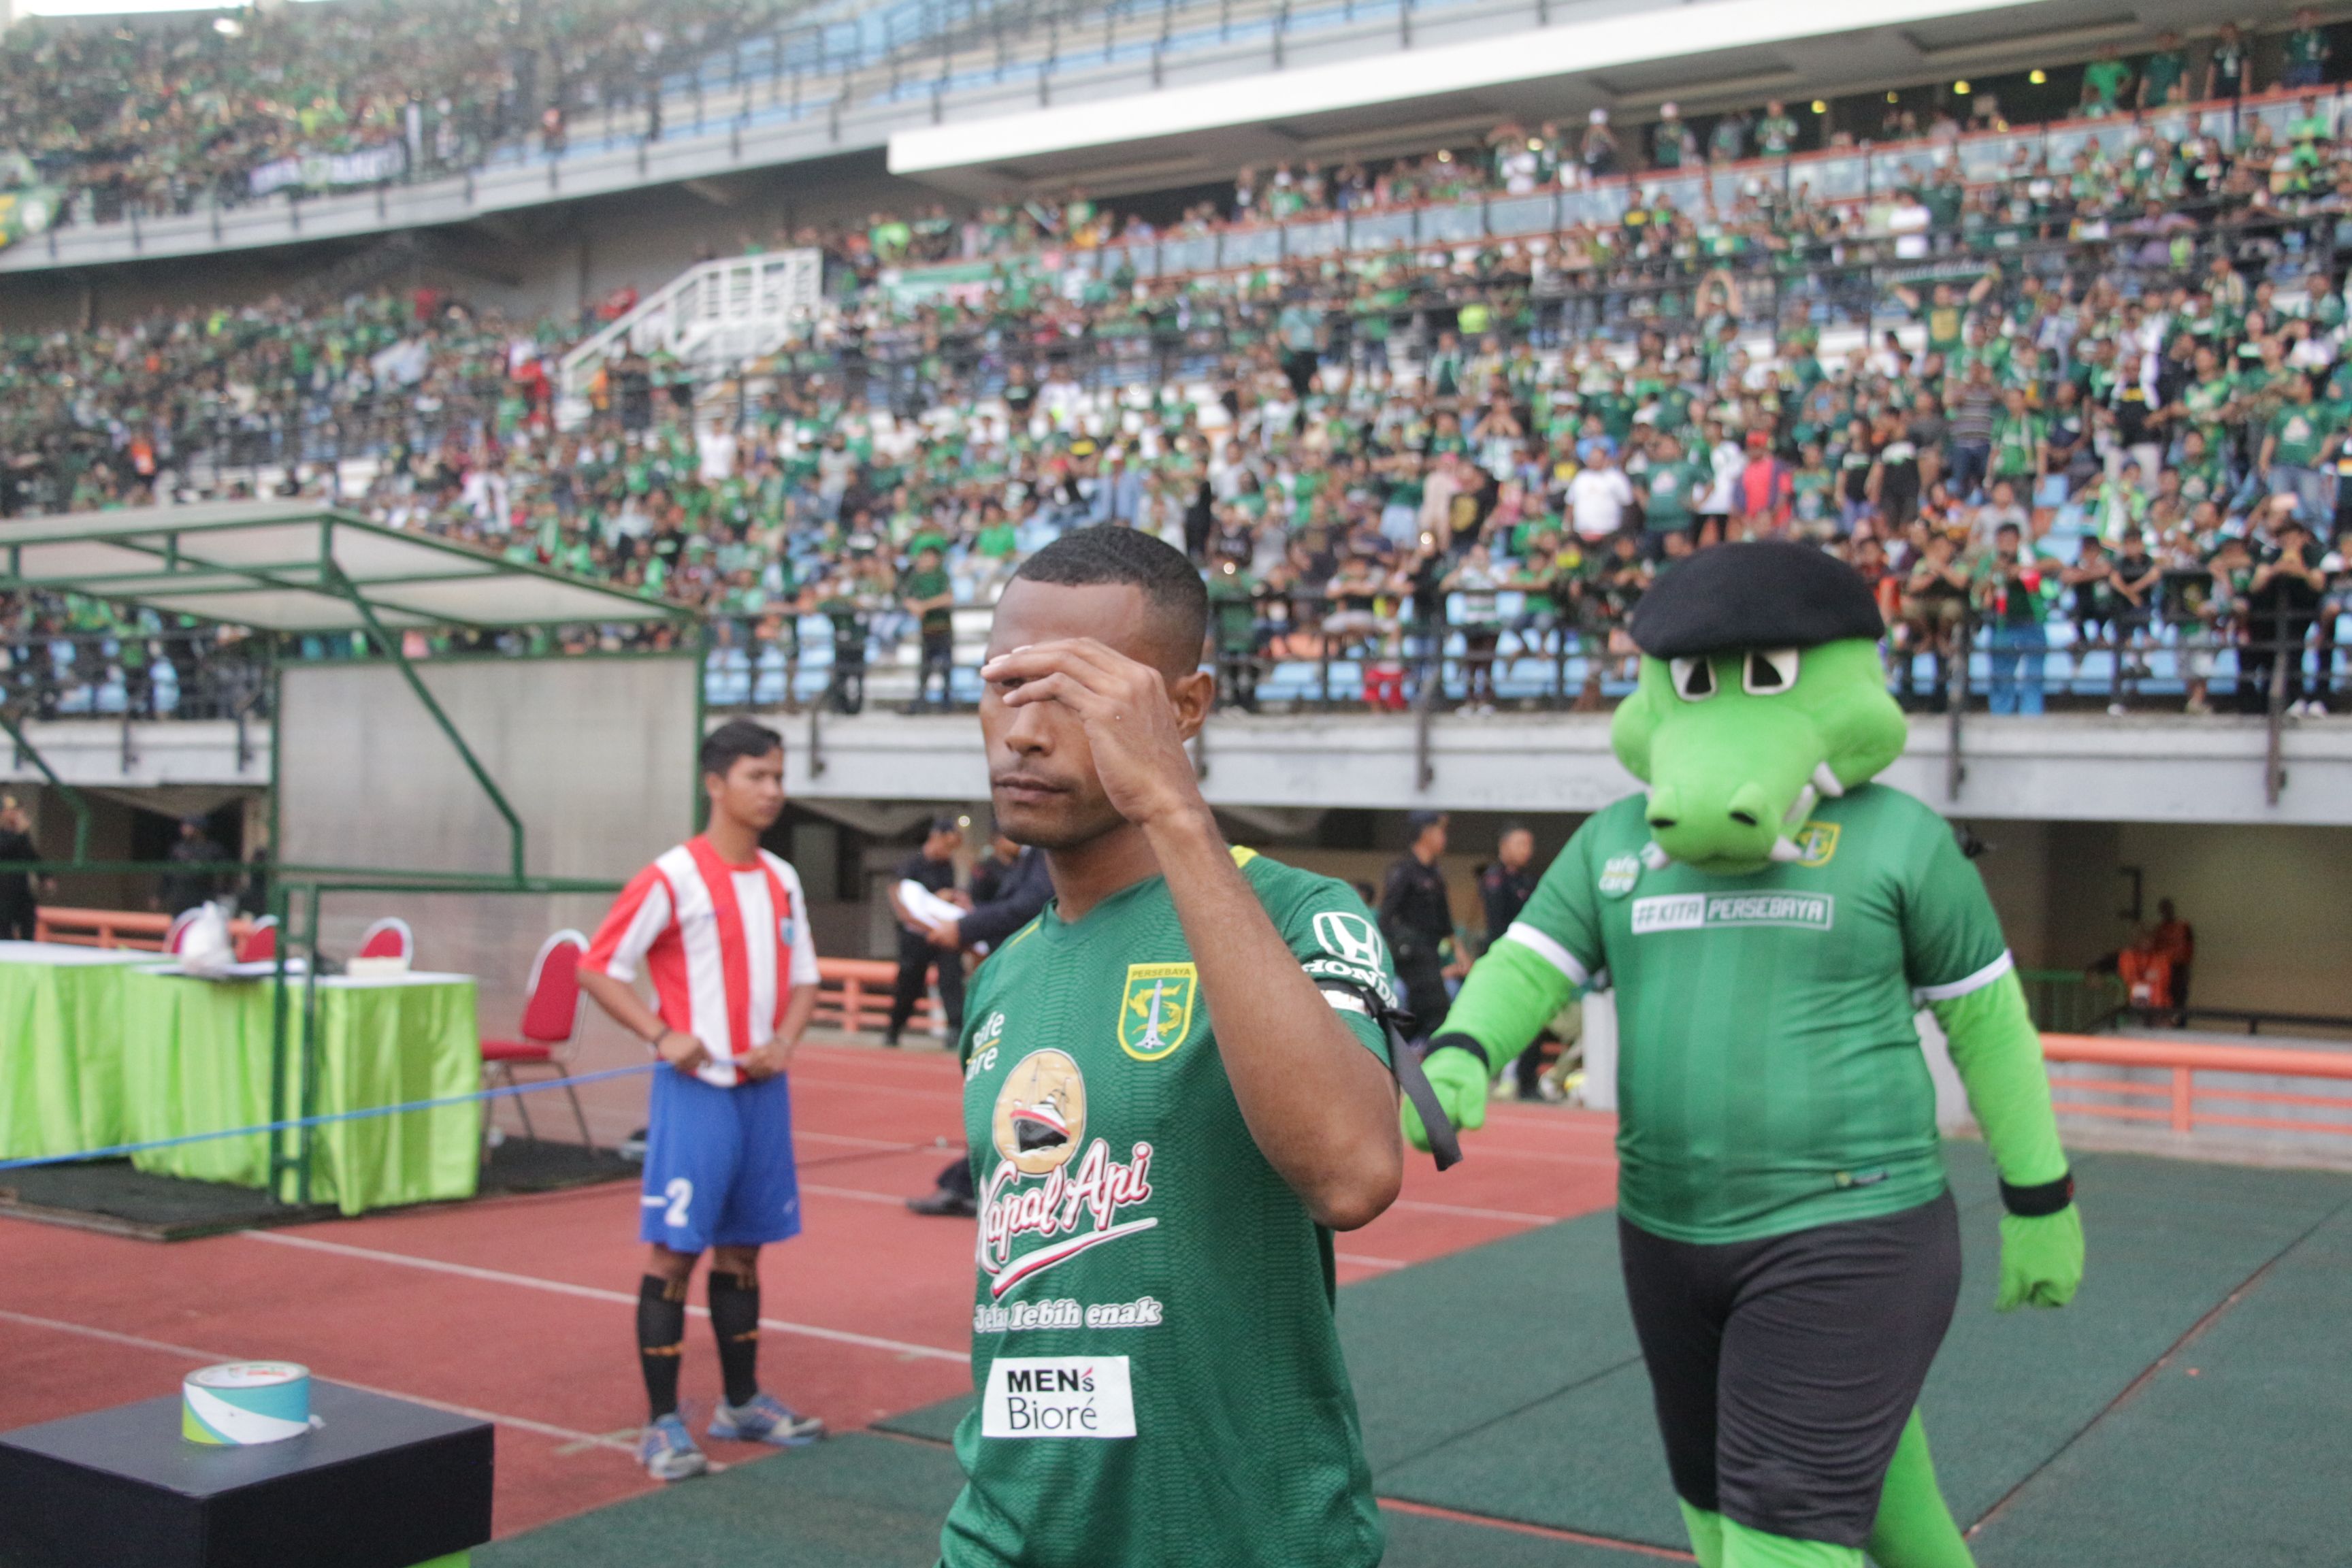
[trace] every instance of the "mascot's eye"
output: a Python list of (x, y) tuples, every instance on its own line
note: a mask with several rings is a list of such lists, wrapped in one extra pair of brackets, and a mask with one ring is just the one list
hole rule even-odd
[(1670, 671), (1673, 687), (1679, 697), (1687, 701), (1701, 701), (1716, 694), (1717, 686), (1710, 658), (1701, 657), (1676, 658), (1670, 661)]
[(1749, 695), (1776, 695), (1790, 689), (1797, 682), (1800, 662), (1799, 649), (1792, 648), (1753, 650), (1745, 655), (1744, 689)]

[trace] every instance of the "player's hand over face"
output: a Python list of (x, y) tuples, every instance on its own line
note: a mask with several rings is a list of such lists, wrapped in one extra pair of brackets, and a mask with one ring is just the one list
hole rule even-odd
[(1015, 708), (1044, 700), (1062, 703), (1083, 723), (1098, 777), (1109, 803), (1126, 820), (1146, 826), (1202, 806), (1194, 769), (1186, 753), (1175, 708), (1160, 672), (1090, 637), (1051, 641), (1018, 648), (988, 661), (982, 670), (983, 679), (1001, 684), (1003, 703)]

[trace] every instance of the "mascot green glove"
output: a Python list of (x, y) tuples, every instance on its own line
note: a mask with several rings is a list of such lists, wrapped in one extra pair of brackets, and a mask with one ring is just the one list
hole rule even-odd
[[(1473, 969), (1424, 1064), (1441, 1105), (1460, 1128), (1482, 1123), (1489, 1080), (1579, 989), (1613, 988), (1617, 1003), (1621, 1250), (1672, 1474), (1699, 1561), (1710, 1568), (1844, 1568), (1869, 1556), (1885, 1568), (1963, 1568), (1972, 1561), (1939, 1493), (1915, 1402), (1958, 1300), (1961, 1254), (1915, 1010), (1933, 1008), (2001, 1180), (2000, 1308), (2064, 1305), (2082, 1277), (2083, 1237), (2034, 1031), (1990, 900), (1942, 818), (1912, 796), (1870, 781), (1901, 752), (1906, 727), (1887, 693), (1875, 646), (1885, 628), (1868, 587), (1832, 556), (1796, 543), (1752, 542), (1703, 550), (1664, 575), (1638, 605), (1630, 629), (1643, 654), (1637, 691), (1616, 710), (1612, 744), (1646, 790), (1590, 817), (1551, 866), (1521, 917)], [(1407, 1106), (1406, 1133), (1423, 1144), (1424, 1128)]]

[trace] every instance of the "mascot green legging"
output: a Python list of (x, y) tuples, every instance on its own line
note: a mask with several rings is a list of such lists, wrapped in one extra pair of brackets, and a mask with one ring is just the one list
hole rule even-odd
[[(1475, 964), (1424, 1063), (1439, 1101), (1457, 1128), (1482, 1126), (1490, 1081), (1579, 991), (1613, 988), (1619, 1023), (1620, 1215), (1629, 1287), (1695, 1554), (1711, 1568), (1966, 1568), (1973, 1561), (1937, 1486), (1916, 1398), (1958, 1292), (1958, 1246), (1915, 1009), (1933, 1009), (2001, 1182), (1999, 1309), (2063, 1306), (2082, 1279), (2084, 1242), (2034, 1028), (1981, 882), (1933, 811), (1873, 778), (1901, 753), (1906, 726), (1887, 693), (1875, 642), (1883, 628), (1866, 587), (1841, 563), (1801, 545), (1759, 542), (1705, 550), (1666, 574), (1635, 611), (1639, 688), (1616, 711), (1612, 745), (1646, 791), (1594, 815), (1559, 854), (1522, 917)], [(1887, 1365), (1862, 1371), (1868, 1398), (1842, 1394), (1884, 1340)], [(1843, 1349), (1822, 1347), (1855, 1316), (1870, 1320)], [(1408, 1103), (1405, 1133), (1426, 1148), (1426, 1131)], [(1677, 1304), (1702, 1301), (1696, 1331)]]

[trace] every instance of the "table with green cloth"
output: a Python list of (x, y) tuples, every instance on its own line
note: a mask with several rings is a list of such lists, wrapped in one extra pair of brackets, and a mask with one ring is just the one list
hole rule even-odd
[[(282, 1116), (317, 1115), (473, 1093), (481, 1087), (475, 980), (465, 975), (416, 973), (385, 977), (321, 977), (317, 984), (318, 1049), (302, 1050), (303, 983), (298, 974), (287, 982), (287, 1054)], [(162, 968), (131, 972), (123, 981), (123, 1079), (127, 1140), (140, 1142), (272, 1121), (274, 979), (205, 979)], [(348, 1215), (390, 1205), (473, 1196), (477, 1190), (482, 1134), (482, 1104), (468, 1101), (437, 1109), (326, 1123), (310, 1130), (310, 1202), (333, 1204)], [(269, 1185), (270, 1139), (258, 1134), (150, 1149), (131, 1157), (141, 1171), (256, 1187)], [(315, 1057), (319, 1079), (305, 1106), (305, 1057)], [(289, 1155), (300, 1147), (302, 1131), (278, 1134)], [(276, 1195), (291, 1201), (298, 1191), (289, 1173)]]
[(155, 952), (49, 942), (0, 942), (0, 1159), (37, 1158), (75, 1153), (123, 1142), (121, 982), (133, 965), (157, 963)]

